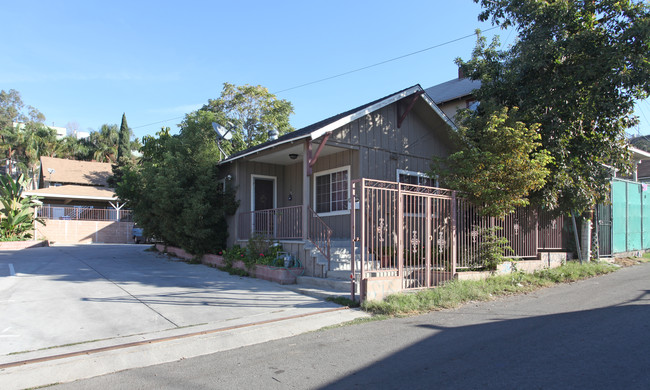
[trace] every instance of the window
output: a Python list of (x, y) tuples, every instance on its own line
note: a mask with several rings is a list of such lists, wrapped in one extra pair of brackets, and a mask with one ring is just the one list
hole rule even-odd
[(478, 109), (479, 103), (477, 100), (473, 99), (468, 99), (466, 102), (466, 108), (472, 111), (476, 111)]
[[(397, 170), (397, 181), (401, 183), (413, 185), (433, 187), (437, 187), (437, 180), (432, 179), (424, 173), (404, 170)], [(407, 195), (404, 200), (403, 209), (404, 213), (409, 216), (422, 216), (425, 205), (423, 198), (416, 195)], [(405, 186), (410, 191), (420, 192), (415, 187)]]
[(437, 180), (432, 179), (425, 174), (426, 173), (401, 170), (397, 170), (397, 181), (401, 183), (433, 187), (437, 186)]
[(222, 193), (226, 193), (226, 178), (221, 179), (217, 180), (217, 191)]
[(315, 202), (315, 211), (319, 214), (335, 213), (340, 214), (347, 213), (349, 209), (349, 167), (339, 168), (315, 174), (315, 188), (314, 192)]

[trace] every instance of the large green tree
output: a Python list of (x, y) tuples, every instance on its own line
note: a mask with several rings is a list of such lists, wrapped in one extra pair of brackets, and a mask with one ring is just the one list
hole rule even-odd
[(537, 132), (537, 124), (530, 127), (512, 118), (517, 117), (517, 108), (508, 112), (507, 108), (491, 109), (484, 104), (480, 114), (467, 110), (459, 113), (456, 118), (460, 125), (455, 137), (459, 149), (446, 158), (434, 159), (434, 174), (440, 176), (446, 186), (460, 190), (474, 203), (482, 206), (481, 213), (488, 216), (501, 217), (529, 204), (528, 196), (534, 191), (541, 189), (549, 172), (547, 166), (551, 159), (547, 151), (541, 150), (540, 136)]
[[(216, 99), (211, 99), (199, 111), (209, 112), (214, 114), (213, 120), (219, 123), (226, 128), (233, 131), (233, 139), (229, 142), (224, 142), (223, 147), (230, 154), (260, 144), (269, 140), (270, 131), (277, 131), (278, 135), (282, 135), (294, 130), (289, 121), (289, 117), (293, 112), (293, 106), (289, 101), (277, 98), (264, 87), (247, 85), (238, 86), (225, 82), (220, 97)], [(198, 119), (205, 119), (205, 116), (196, 112), (187, 116), (184, 123)]]
[(479, 20), (491, 20), (493, 24), (514, 28), (518, 34), (516, 42), (507, 49), (499, 49), (498, 40), (489, 45), (480, 37), (472, 58), (467, 62), (459, 61), (467, 77), (481, 81), (481, 88), (474, 93), (481, 104), (476, 115), (490, 115), (495, 111), (483, 109), (484, 103), (488, 107), (518, 108), (515, 119), (529, 128), (537, 128), (542, 146), (552, 157), (545, 186), (535, 194), (548, 207), (581, 213), (607, 197), (611, 167), (626, 171), (629, 167), (629, 153), (626, 146), (625, 131), (639, 121), (633, 112), (635, 100), (647, 97), (650, 90), (650, 18), (648, 2), (621, 0), (473, 0), (483, 7)]
[(224, 192), (218, 181), (219, 177), (219, 154), (212, 128), (191, 122), (182, 128), (178, 135), (170, 135), (169, 128), (161, 130), (155, 137), (145, 136), (143, 140), (142, 156), (138, 165), (126, 166), (122, 179), (117, 185), (116, 191), (120, 199), (128, 202), (129, 206), (134, 212), (135, 221), (145, 230), (145, 234), (157, 237), (168, 244), (180, 247), (194, 254), (213, 253), (225, 247), (228, 235), (227, 230), (226, 216), (236, 210), (237, 204), (234, 200), (233, 189), (229, 188)]

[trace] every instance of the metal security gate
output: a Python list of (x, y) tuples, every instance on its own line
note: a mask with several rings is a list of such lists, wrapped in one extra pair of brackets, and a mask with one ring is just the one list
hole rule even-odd
[(359, 211), (354, 213), (353, 224), (358, 224), (361, 251), (360, 270), (361, 279), (382, 278), (400, 278), (402, 289), (428, 288), (436, 286), (454, 277), (456, 270), (456, 209), (455, 195), (451, 190), (400, 183), (363, 179), (355, 183), (355, 194), (359, 199)]
[(598, 251), (599, 257), (612, 257), (612, 210), (611, 205), (607, 205), (599, 204), (597, 207), (596, 220), (597, 218), (598, 240)]

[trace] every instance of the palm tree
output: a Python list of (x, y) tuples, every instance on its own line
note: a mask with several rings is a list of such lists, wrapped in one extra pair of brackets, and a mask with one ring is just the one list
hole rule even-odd
[(117, 156), (117, 147), (119, 140), (119, 133), (117, 125), (111, 125), (104, 124), (101, 127), (99, 132), (91, 132), (89, 139), (93, 149), (93, 159), (102, 162), (106, 162), (115, 163)]

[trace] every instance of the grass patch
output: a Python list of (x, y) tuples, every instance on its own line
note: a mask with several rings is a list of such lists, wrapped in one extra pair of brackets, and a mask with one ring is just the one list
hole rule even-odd
[(367, 301), (362, 304), (363, 309), (374, 314), (393, 316), (398, 316), (416, 314), (448, 308), (454, 308), (471, 301), (489, 301), (497, 297), (529, 292), (556, 284), (571, 282), (609, 273), (614, 271), (619, 267), (603, 262), (592, 262), (581, 265), (577, 262), (570, 262), (563, 266), (552, 269), (541, 270), (531, 274), (520, 272), (504, 275), (494, 276), (485, 280), (475, 281), (463, 281), (453, 280), (440, 287), (409, 293), (401, 293), (388, 296), (384, 301)]
[(327, 296), (326, 301), (332, 302), (338, 304), (342, 306), (346, 306), (350, 308), (355, 308), (360, 307), (360, 303), (358, 301), (354, 301), (348, 298), (340, 296), (336, 296), (338, 297), (328, 297)]

